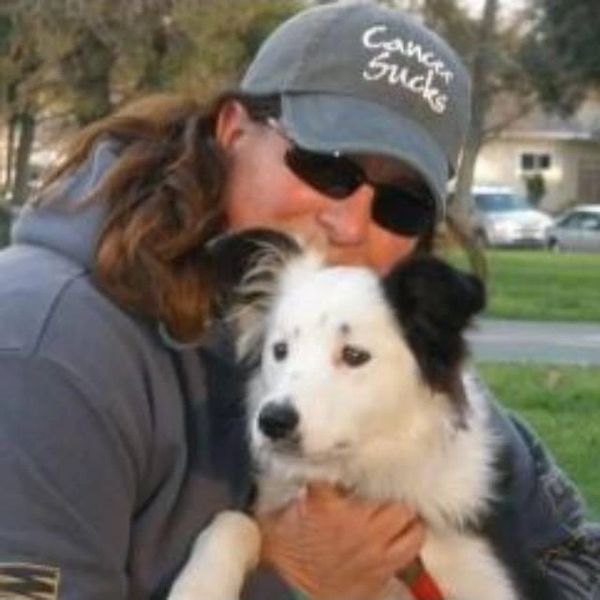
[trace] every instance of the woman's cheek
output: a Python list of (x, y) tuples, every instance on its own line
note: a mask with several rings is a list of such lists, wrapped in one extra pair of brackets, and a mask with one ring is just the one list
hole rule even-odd
[(408, 258), (413, 252), (418, 242), (418, 238), (401, 236), (390, 233), (374, 225), (375, 231), (371, 237), (370, 248), (369, 264), (379, 275), (384, 276), (390, 271), (393, 266), (399, 262)]

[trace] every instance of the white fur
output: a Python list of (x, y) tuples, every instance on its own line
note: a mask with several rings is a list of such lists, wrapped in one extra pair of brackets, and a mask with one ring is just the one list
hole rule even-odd
[(260, 549), (260, 533), (255, 522), (244, 514), (231, 511), (225, 511), (218, 514), (210, 525), (198, 537), (192, 550), (191, 558), (177, 578), (168, 596), (169, 600), (233, 600), (238, 597), (247, 573), (257, 566)]
[[(336, 481), (362, 497), (404, 501), (413, 505), (429, 526), (422, 557), (428, 569), (450, 600), (517, 600), (503, 566), (496, 559), (486, 541), (460, 529), (488, 504), (493, 482), (494, 437), (488, 427), (486, 406), (471, 394), (466, 415), (467, 427), (458, 427), (456, 408), (447, 396), (432, 391), (422, 379), (412, 353), (373, 273), (358, 267), (323, 267), (314, 258), (293, 260), (280, 279), (271, 310), (267, 313), (261, 366), (249, 384), (249, 426), (252, 451), (262, 469), (257, 510), (271, 510), (287, 502), (301, 490), (306, 481), (313, 479)], [(257, 428), (257, 415), (267, 402), (291, 402), (301, 416), (298, 427), (302, 443), (297, 451), (281, 451)], [(372, 358), (362, 366), (350, 367), (341, 360), (343, 346), (348, 345), (368, 351)], [(285, 360), (275, 360), (273, 345), (284, 342), (289, 350)], [(177, 600), (214, 600), (223, 596), (212, 595), (176, 596)], [(245, 348), (251, 347), (254, 333), (246, 331)], [(197, 563), (205, 560), (205, 551), (192, 559)], [(212, 576), (224, 579), (216, 565)], [(397, 597), (405, 597), (406, 592), (399, 591)]]

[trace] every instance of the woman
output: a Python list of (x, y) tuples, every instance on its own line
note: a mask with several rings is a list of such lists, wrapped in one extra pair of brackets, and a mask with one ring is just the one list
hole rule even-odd
[[(332, 263), (365, 264), (382, 273), (414, 252), (429, 250), (436, 220), (443, 214), (446, 181), (454, 169), (468, 122), (468, 77), (454, 53), (438, 37), (405, 15), (369, 4), (341, 4), (307, 11), (280, 27), (259, 52), (237, 93), (223, 96), (207, 109), (188, 99), (166, 97), (142, 101), (83, 131), (39, 197), (23, 214), (13, 230), (13, 245), (0, 254), (0, 376), (3, 392), (0, 402), (0, 594), (82, 600), (163, 598), (196, 535), (215, 511), (244, 499), (248, 483), (238, 385), (227, 332), (209, 317), (218, 275), (213, 271), (208, 248), (215, 235), (259, 225), (294, 232), (320, 246)], [(318, 484), (306, 497), (263, 523), (265, 564), (272, 564), (288, 583), (317, 598), (368, 598), (417, 554), (426, 532), (407, 506), (362, 504)], [(513, 490), (520, 506), (531, 515), (530, 543), (572, 598), (596, 598), (598, 558), (568, 485), (527, 431), (497, 410), (498, 427), (523, 465)], [(281, 580), (258, 576), (247, 598), (289, 598)], [(309, 558), (317, 544), (331, 562), (315, 564)], [(471, 393), (486, 393), (471, 381)]]

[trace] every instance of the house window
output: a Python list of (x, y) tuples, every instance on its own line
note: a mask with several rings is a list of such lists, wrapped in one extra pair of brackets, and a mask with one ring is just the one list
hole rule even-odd
[(551, 158), (550, 154), (544, 153), (522, 153), (520, 158), (521, 170), (524, 172), (537, 172), (550, 169), (551, 167)]

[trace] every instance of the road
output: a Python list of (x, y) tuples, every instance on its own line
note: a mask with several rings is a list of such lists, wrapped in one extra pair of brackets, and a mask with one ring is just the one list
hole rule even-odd
[(600, 365), (600, 323), (576, 323), (516, 321), (483, 319), (478, 321), (468, 335), (474, 357), (478, 360), (487, 360), (503, 362), (529, 362), (563, 364)]

